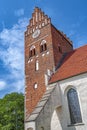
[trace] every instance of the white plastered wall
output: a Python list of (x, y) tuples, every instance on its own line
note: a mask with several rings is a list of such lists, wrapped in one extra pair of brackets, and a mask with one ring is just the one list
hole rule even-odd
[(25, 130), (29, 129), (27, 128), (32, 128), (32, 130), (36, 130), (35, 126), (35, 122), (26, 122), (25, 125)]
[[(87, 73), (83, 74), (80, 75), (76, 76), (75, 76), (71, 78), (66, 79), (58, 82), (58, 83), (60, 87), (62, 102), (62, 106), (61, 110), (61, 112), (62, 110), (61, 115), (62, 113), (61, 118), (59, 118), (62, 129), (63, 130), (87, 130)], [(77, 124), (72, 126), (70, 123), (69, 108), (68, 110), (67, 95), (66, 97), (67, 92), (71, 87), (75, 88), (78, 94), (79, 101), (81, 110), (82, 118), (82, 122), (83, 120), (82, 124)], [(56, 124), (55, 123), (53, 124), (52, 125), (52, 126)]]
[[(25, 130), (27, 130), (27, 128), (32, 127), (33, 129), (34, 130), (40, 130), (41, 126), (45, 127), (44, 128), (44, 130), (87, 130), (87, 73), (83, 74), (66, 79), (50, 85), (49, 87), (54, 86), (56, 83), (57, 87), (44, 107), (42, 111), (38, 117), (36, 121), (36, 125), (35, 127), (35, 122), (29, 122), (25, 124)], [(82, 117), (83, 122), (81, 123), (83, 124), (77, 124), (72, 126), (70, 123), (69, 111), (68, 107), (67, 98), (67, 91), (72, 87), (77, 90), (80, 105)], [(56, 105), (57, 100), (59, 105)]]

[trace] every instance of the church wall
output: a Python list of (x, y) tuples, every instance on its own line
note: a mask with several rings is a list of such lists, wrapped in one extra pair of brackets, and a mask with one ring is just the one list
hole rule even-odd
[(53, 112), (56, 108), (61, 106), (61, 100), (59, 90), (60, 92), (59, 87), (56, 87), (54, 91), (52, 93), (49, 99), (46, 104), (43, 108), (38, 117), (36, 120), (36, 130), (41, 130), (41, 127), (45, 128), (43, 129), (46, 130), (51, 130), (51, 120)]
[[(86, 130), (87, 128), (87, 73), (84, 74), (80, 74), (82, 75), (75, 76), (71, 78), (69, 78), (65, 80), (60, 81), (59, 84), (61, 92), (62, 102), (62, 110), (61, 115), (62, 113), (61, 118), (62, 116), (61, 123), (63, 129), (61, 130)], [(73, 125), (70, 124), (70, 118), (68, 106), (67, 98), (66, 96), (67, 92), (71, 87), (75, 88), (78, 94), (78, 95), (80, 106), (82, 117), (82, 123)]]
[(35, 122), (33, 121), (31, 122), (27, 122), (25, 126), (25, 130), (36, 130)]
[[(45, 81), (45, 76), (49, 76), (47, 72), (51, 70), (53, 72), (64, 53), (67, 52), (71, 51), (73, 49), (72, 42), (61, 32), (56, 29), (51, 23), (50, 18), (46, 15), (40, 9), (36, 7), (33, 14), (29, 24), (27, 27), (27, 31), (25, 33), (25, 87), (25, 120), (26, 122), (25, 126), (25, 130), (31, 130), (33, 127), (33, 130), (87, 130), (87, 73), (83, 74), (57, 82), (48, 86), (46, 86)], [(67, 92), (71, 87), (75, 88), (78, 94), (80, 104), (81, 108), (82, 118), (83, 122), (81, 124), (77, 124), (72, 126), (70, 123), (70, 118), (67, 100)], [(40, 100), (45, 93), (47, 88), (57, 85), (55, 89), (52, 93), (44, 106), (42, 105), (43, 109), (39, 112), (38, 117), (34, 118), (35, 122), (31, 121), (32, 120), (27, 120), (30, 116)], [(43, 51), (41, 51), (41, 43), (43, 40), (45, 41), (47, 46), (44, 46), (48, 48), (47, 49)], [(32, 46), (36, 47), (34, 49), (36, 53), (33, 56), (30, 50)], [(39, 65), (38, 70), (36, 68), (36, 64), (38, 60)], [(35, 38), (35, 30), (37, 33), (38, 29), (39, 33)], [(37, 84), (37, 88), (35, 88), (34, 84)], [(26, 128), (31, 128), (29, 129)]]
[[(87, 128), (87, 97), (87, 73), (70, 78), (66, 79), (50, 85), (47, 87), (55, 86), (56, 84), (56, 86), (55, 90), (51, 93), (51, 95), (49, 99), (45, 105), (35, 121), (36, 125), (36, 130), (42, 130), (43, 127), (44, 129), (45, 130), (76, 130), (86, 130)], [(80, 105), (82, 118), (82, 123), (73, 125), (70, 124), (70, 119), (68, 106), (66, 94), (67, 94), (67, 91), (71, 88), (73, 88), (77, 90)]]
[[(58, 63), (64, 52), (66, 52), (71, 51), (73, 47), (70, 41), (66, 38), (64, 38), (64, 35), (55, 29), (51, 23), (51, 19), (43, 12), (37, 6), (34, 10), (33, 14), (32, 12), (32, 17), (29, 21), (29, 24), (25, 33), (25, 86), (26, 84), (25, 91), (25, 121), (33, 111), (37, 104), (39, 102), (46, 90), (45, 77), (45, 75), (48, 75), (47, 71), (49, 70), (52, 72), (55, 70), (56, 66)], [(58, 46), (60, 43), (61, 45), (62, 53), (60, 52)], [(36, 64), (37, 60), (38, 62), (39, 69), (37, 71), (36, 68)], [(45, 41), (45, 46), (42, 45), (43, 41)], [(36, 90), (34, 86), (36, 84), (37, 84), (37, 88)], [(33, 46), (33, 50), (32, 48)]]

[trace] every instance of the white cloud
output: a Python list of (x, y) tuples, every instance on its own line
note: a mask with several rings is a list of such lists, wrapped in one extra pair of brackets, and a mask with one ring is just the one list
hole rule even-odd
[(0, 80), (0, 91), (3, 90), (6, 86), (6, 82), (2, 80)]
[(24, 15), (24, 9), (17, 9), (19, 10), (15, 10), (14, 14), (16, 15), (14, 16), (19, 16), (17, 17)]
[(13, 89), (14, 91), (14, 89), (19, 91), (19, 90), (21, 91), (23, 90), (24, 80), (24, 31), (27, 29), (25, 29), (28, 24), (28, 19), (26, 18), (22, 19), (20, 19), (17, 24), (13, 25), (13, 27), (9, 29), (5, 28), (3, 30), (0, 34), (0, 42), (1, 40), (0, 44), (1, 48), (0, 46), (0, 57), (6, 67), (10, 73), (9, 78), (8, 76), (8, 80), (10, 79), (12, 80), (13, 78), (13, 83), (7, 86), (11, 86), (12, 85)]

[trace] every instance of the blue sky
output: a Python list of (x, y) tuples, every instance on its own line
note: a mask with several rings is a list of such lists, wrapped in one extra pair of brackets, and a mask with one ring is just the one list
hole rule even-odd
[(0, 0), (0, 98), (2, 98), (5, 94), (13, 92), (24, 92), (24, 31), (25, 31), (34, 8), (36, 6), (40, 7), (49, 17), (51, 17), (52, 24), (65, 33), (73, 42), (74, 49), (75, 48), (76, 48), (86, 44), (87, 42), (87, 0), (39, 0)]

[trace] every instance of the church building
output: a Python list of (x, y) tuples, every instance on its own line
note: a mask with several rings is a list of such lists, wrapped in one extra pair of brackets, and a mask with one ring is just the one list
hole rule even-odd
[(79, 48), (73, 50), (73, 46), (72, 42), (64, 33), (57, 29), (55, 27), (51, 22), (51, 20), (40, 8), (36, 7), (35, 8), (33, 14), (32, 12), (32, 17), (29, 22), (29, 24), (25, 33), (25, 123), (25, 130), (87, 130), (87, 45), (85, 45)]

